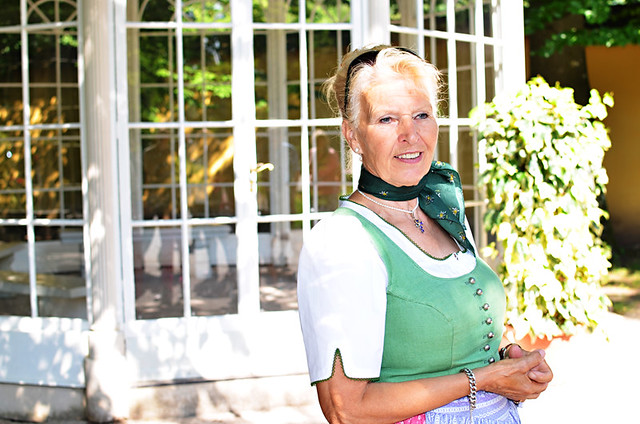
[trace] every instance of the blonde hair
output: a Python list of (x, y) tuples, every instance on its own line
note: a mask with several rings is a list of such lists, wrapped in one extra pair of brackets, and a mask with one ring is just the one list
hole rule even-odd
[[(436, 114), (441, 81), (440, 72), (431, 64), (412, 53), (388, 46), (378, 45), (352, 51), (345, 55), (335, 74), (325, 82), (324, 87), (325, 94), (332, 109), (349, 122), (356, 129), (361, 107), (361, 94), (379, 79), (398, 77), (406, 78), (414, 82), (418, 89), (422, 90), (428, 97), (433, 109), (433, 113)], [(351, 69), (350, 76), (348, 73), (352, 62), (363, 55), (372, 51), (378, 51), (377, 56), (371, 61), (358, 64)], [(349, 81), (348, 98), (345, 97), (347, 79)]]

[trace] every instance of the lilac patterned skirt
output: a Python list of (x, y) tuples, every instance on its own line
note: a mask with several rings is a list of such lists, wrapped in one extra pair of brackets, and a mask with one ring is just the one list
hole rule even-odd
[(474, 410), (471, 418), (469, 410), (469, 402), (468, 397), (463, 397), (443, 406), (430, 411), (402, 421), (396, 424), (521, 424), (516, 404), (502, 396), (493, 393), (482, 391), (478, 391), (477, 396), (476, 410)]

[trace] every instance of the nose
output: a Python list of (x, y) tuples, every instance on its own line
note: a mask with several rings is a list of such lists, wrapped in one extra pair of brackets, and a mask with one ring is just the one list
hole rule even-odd
[(411, 115), (404, 115), (400, 117), (398, 125), (398, 137), (399, 141), (404, 142), (414, 142), (418, 135), (416, 125)]

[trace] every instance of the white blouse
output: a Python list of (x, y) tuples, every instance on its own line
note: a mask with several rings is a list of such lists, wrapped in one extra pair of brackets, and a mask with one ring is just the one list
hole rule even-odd
[[(382, 357), (385, 325), (387, 270), (370, 236), (356, 217), (341, 215), (331, 215), (318, 223), (312, 230), (301, 251), (298, 270), (298, 299), (301, 324), (311, 383), (326, 380), (331, 377), (336, 350), (340, 350), (345, 374), (351, 378), (373, 379), (379, 377)], [(440, 259), (430, 257), (394, 226), (385, 221), (369, 209), (350, 201), (343, 201), (340, 205), (353, 209), (376, 225), (421, 267), (430, 274), (442, 278), (455, 278), (472, 271), (476, 265), (476, 259), (472, 252), (466, 251)], [(474, 243), (470, 228), (466, 225), (468, 238)]]

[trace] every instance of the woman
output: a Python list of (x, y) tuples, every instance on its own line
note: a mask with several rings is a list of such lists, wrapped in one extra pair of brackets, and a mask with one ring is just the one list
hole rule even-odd
[(342, 132), (350, 148), (363, 159), (358, 189), (343, 201), (334, 214), (315, 225), (301, 252), (298, 276), (299, 309), (311, 380), (316, 387), (322, 411), (330, 423), (416, 423), (433, 422), (518, 423), (517, 402), (538, 397), (553, 377), (541, 351), (525, 352), (515, 344), (500, 350), (505, 304), (503, 284), (478, 255), (465, 217), (459, 176), (449, 165), (433, 161), (438, 129), (435, 115), (439, 81), (439, 71), (409, 50), (380, 46), (352, 52), (345, 57), (335, 76), (328, 81), (328, 91), (343, 116)]

